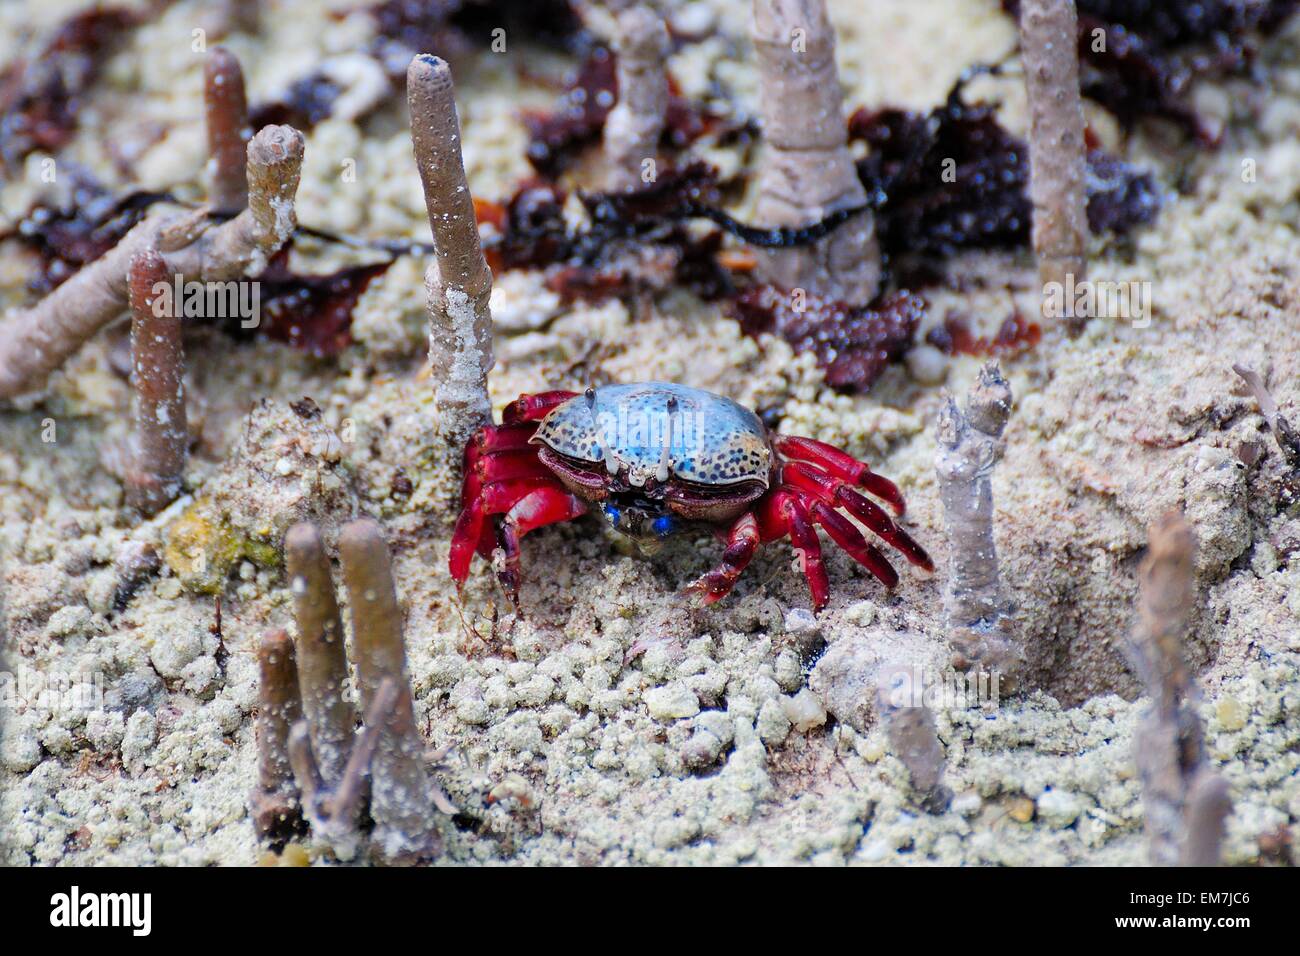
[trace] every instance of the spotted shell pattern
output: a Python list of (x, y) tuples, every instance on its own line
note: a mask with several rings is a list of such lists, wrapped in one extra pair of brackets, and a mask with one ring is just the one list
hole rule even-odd
[[(541, 422), (533, 439), (568, 457), (593, 463), (614, 460), (634, 477), (654, 474), (660, 463), (670, 426), (669, 470), (676, 478), (704, 485), (727, 485), (754, 480), (769, 483), (772, 453), (765, 427), (753, 411), (727, 398), (702, 390), (671, 383), (654, 382), (604, 386), (594, 390), (594, 396), (579, 395), (552, 410)], [(671, 399), (676, 399), (676, 410), (670, 412)]]

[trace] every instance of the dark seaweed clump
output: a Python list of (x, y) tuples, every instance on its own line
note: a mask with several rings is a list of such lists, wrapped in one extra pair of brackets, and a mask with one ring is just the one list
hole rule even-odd
[[(260, 285), (260, 322), (257, 332), (275, 341), (284, 342), (319, 357), (330, 357), (338, 354), (352, 341), (350, 333), (353, 311), (359, 299), (372, 281), (382, 275), (391, 267), (393, 260), (348, 267), (326, 274), (297, 274), (288, 268), (290, 243), (281, 249), (258, 278)], [(226, 330), (237, 337), (244, 333), (235, 325)]]
[(40, 264), (27, 281), (29, 291), (38, 296), (47, 294), (80, 269), (113, 248), (127, 232), (139, 222), (153, 203), (165, 198), (165, 194), (137, 191), (116, 197), (88, 177), (82, 177), (73, 188), (66, 208), (37, 203), (9, 234), (0, 235), (0, 239), (17, 238), (37, 254)]
[(961, 315), (950, 315), (926, 334), (925, 341), (950, 355), (959, 354), (983, 356), (1013, 355), (1033, 347), (1041, 340), (1041, 328), (1038, 323), (1031, 322), (1015, 309), (1003, 322), (993, 336), (978, 336), (974, 334), (969, 318)]
[[(880, 197), (876, 223), (883, 251), (889, 260), (945, 259), (964, 249), (1013, 249), (1028, 244), (1033, 210), (1027, 192), (1029, 177), (1027, 145), (998, 124), (993, 105), (963, 103), (960, 82), (943, 105), (925, 115), (896, 109), (857, 110), (850, 119), (850, 137), (868, 142), (871, 153), (858, 164), (858, 173), (869, 193)], [(1089, 222), (1093, 231), (1125, 235), (1137, 226), (1151, 221), (1159, 211), (1160, 199), (1153, 176), (1097, 149), (1089, 151)]]
[(331, 116), (336, 101), (343, 91), (338, 85), (323, 72), (313, 72), (292, 82), (280, 97), (249, 107), (249, 124), (252, 129), (260, 129), (268, 125), (289, 125), (306, 133)]
[[(809, 298), (796, 313), (787, 292), (753, 283), (747, 272), (754, 262), (725, 257), (722, 232), (688, 232), (683, 220), (703, 216), (752, 245), (789, 246), (812, 240), (818, 234), (773, 236), (735, 222), (716, 208), (721, 189), (709, 167), (694, 162), (630, 193), (581, 195), (592, 221), (590, 229), (570, 234), (560, 213), (566, 194), (548, 178), (531, 182), (491, 216), (500, 233), (489, 254), (495, 268), (541, 268), (547, 270), (547, 285), (567, 299), (602, 299), (675, 281), (708, 298), (728, 301), (749, 334), (771, 332), (817, 355), (834, 387), (865, 390), (905, 349), (925, 308), (923, 299), (904, 292), (888, 294), (868, 307)], [(965, 105), (959, 82), (944, 105), (924, 115), (900, 110), (856, 111), (850, 122), (850, 136), (867, 141), (872, 149), (857, 170), (873, 200), (883, 251), (898, 280), (902, 263), (908, 267), (905, 286), (933, 281), (931, 266), (966, 249), (1017, 249), (1028, 244), (1031, 219), (1026, 145), (999, 125), (991, 104)], [(563, 107), (548, 116), (535, 118), (529, 157), (534, 166), (553, 176), (597, 139), (612, 101), (613, 57), (606, 51), (588, 59), (571, 83)], [(1122, 235), (1154, 218), (1161, 204), (1153, 176), (1095, 149), (1090, 152), (1089, 221), (1095, 231)], [(940, 327), (935, 344), (948, 351), (1001, 355), (1034, 345), (1042, 334), (1037, 325), (1013, 314), (991, 338), (975, 336), (960, 319)]]
[(810, 295), (798, 300), (789, 293), (767, 285), (749, 288), (733, 301), (734, 312), (746, 334), (774, 333), (789, 342), (798, 352), (813, 352), (825, 371), (825, 381), (830, 387), (864, 391), (872, 385), (889, 363), (900, 358), (910, 345), (927, 303), (920, 297), (903, 291), (886, 295), (871, 307), (856, 307)]
[(699, 162), (662, 174), (657, 180), (629, 193), (579, 194), (592, 222), (587, 229), (570, 231), (561, 212), (567, 195), (556, 183), (536, 179), (522, 186), (505, 206), (479, 203), (480, 221), (490, 223), (496, 233), (486, 246), (493, 271), (515, 268), (543, 269), (547, 286), (566, 300), (601, 301), (673, 285), (692, 289), (701, 299), (723, 301), (748, 335), (771, 333), (788, 340), (798, 351), (812, 351), (826, 370), (826, 383), (840, 389), (866, 391), (890, 362), (898, 359), (910, 344), (926, 307), (923, 299), (905, 292), (887, 295), (867, 308), (809, 295), (796, 299), (789, 291), (754, 283), (747, 272), (754, 260), (724, 251), (722, 230), (691, 231), (682, 220), (718, 201), (716, 170)]
[(29, 60), (16, 62), (0, 73), (0, 158), (10, 169), (34, 151), (55, 152), (74, 136), (83, 98), (100, 74), (104, 61), (124, 34), (139, 22), (137, 13), (114, 7), (96, 7), (73, 16), (63, 23), (43, 49)]
[(616, 103), (617, 89), (614, 53), (604, 46), (596, 46), (566, 82), (566, 88), (555, 108), (550, 113), (528, 113), (523, 118), (530, 134), (526, 157), (538, 173), (548, 178), (555, 178), (570, 164), (582, 150), (598, 141), (609, 113)]
[[(11, 233), (0, 235), (0, 239), (15, 238), (37, 254), (40, 264), (27, 283), (30, 291), (37, 296), (46, 295), (80, 269), (112, 249), (145, 215), (152, 205), (173, 200), (171, 194), (141, 191), (115, 197), (87, 176), (72, 191), (67, 208), (36, 204)], [(388, 270), (394, 260), (344, 268), (329, 274), (297, 274), (288, 268), (290, 242), (273, 258), (259, 278), (261, 299), (259, 333), (323, 357), (335, 355), (350, 343), (351, 316), (359, 297), (373, 280)], [(248, 337), (237, 321), (225, 329), (237, 338)]]
[(597, 301), (672, 284), (684, 285), (706, 300), (720, 299), (735, 292), (729, 273), (718, 261), (723, 239), (717, 231), (693, 232), (683, 220), (694, 209), (716, 203), (718, 192), (716, 170), (699, 161), (680, 169), (666, 168), (656, 180), (631, 193), (578, 194), (592, 221), (587, 229), (570, 230), (562, 213), (567, 193), (553, 182), (537, 179), (524, 183), (504, 206), (479, 203), (480, 222), (491, 222), (498, 234), (487, 241), (486, 250), (492, 269), (535, 268), (546, 270), (546, 285), (567, 301)]
[[(551, 111), (526, 114), (524, 120), (530, 135), (527, 157), (539, 174), (549, 179), (555, 179), (574, 162), (584, 149), (599, 142), (606, 119), (617, 102), (616, 54), (603, 45), (592, 45), (581, 64), (568, 78), (558, 102)], [(669, 96), (662, 145), (666, 150), (681, 151), (708, 134), (722, 138), (752, 136), (753, 128), (747, 124), (734, 124), (697, 103), (682, 97), (669, 77)]]
[(504, 41), (506, 52), (525, 42), (575, 53), (592, 43), (571, 0), (383, 0), (367, 9), (375, 25), (375, 39), (369, 51), (395, 82), (403, 83), (411, 58), (420, 53), (433, 53), (445, 59), (451, 59), (475, 49), (490, 48), (498, 41)]
[[(589, 41), (580, 16), (571, 0), (419, 0), (390, 0), (382, 6), (448, 6), (456, 8), (447, 18), (450, 25), (477, 46), (489, 46), (497, 29), (504, 29), (508, 43), (523, 40), (555, 49), (571, 51)], [(415, 22), (428, 19), (420, 17), (417, 10)], [(426, 52), (431, 47), (423, 47), (415, 52)]]
[[(1190, 107), (1185, 98), (1191, 82), (1199, 76), (1241, 73), (1253, 66), (1257, 40), (1276, 31), (1296, 10), (1296, 0), (1078, 0), (1079, 47), (1082, 69), (1081, 92), (1111, 111), (1127, 129), (1146, 116), (1170, 120), (1205, 145), (1215, 144), (1217, 136)], [(1003, 0), (1003, 7), (1014, 16), (1018, 15), (1018, 0)]]
[[(515, 43), (528, 42), (563, 49), (576, 49), (589, 43), (580, 19), (569, 0), (531, 0), (523, 4), (514, 0), (384, 0), (366, 9), (375, 26), (375, 37), (367, 52), (382, 66), (396, 90), (403, 88), (406, 71), (413, 55), (429, 52), (451, 59), (479, 48), (489, 48), (498, 37), (503, 38), (509, 51)], [(287, 124), (306, 132), (330, 116), (341, 89), (324, 71), (315, 71), (294, 81), (279, 98), (253, 106), (249, 116), (255, 129), (270, 124)]]
[[(40, 264), (27, 283), (30, 291), (38, 297), (47, 294), (83, 267), (112, 249), (154, 204), (172, 200), (170, 194), (138, 191), (117, 198), (89, 179), (74, 189), (67, 209), (37, 204), (10, 234), (0, 235), (0, 239), (15, 238), (37, 254)], [(261, 301), (258, 333), (323, 357), (334, 356), (349, 344), (352, 313), (359, 298), (373, 280), (388, 270), (393, 260), (344, 268), (329, 274), (296, 274), (288, 268), (290, 241), (259, 276)], [(225, 330), (237, 338), (246, 338), (249, 333), (235, 320)]]

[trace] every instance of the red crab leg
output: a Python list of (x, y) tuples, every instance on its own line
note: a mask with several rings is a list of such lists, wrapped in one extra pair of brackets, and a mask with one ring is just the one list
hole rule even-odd
[(889, 504), (897, 516), (901, 516), (905, 510), (905, 501), (897, 486), (886, 478), (872, 472), (867, 464), (853, 458), (845, 452), (827, 443), (805, 437), (780, 435), (774, 439), (774, 448), (783, 456), (796, 461), (809, 462), (819, 466), (834, 477), (863, 488)]
[(720, 565), (707, 573), (689, 586), (688, 590), (702, 593), (705, 604), (712, 603), (728, 594), (755, 554), (760, 543), (761, 536), (758, 521), (753, 512), (746, 512), (733, 525), (727, 534), (726, 545)]
[(467, 466), (478, 459), (498, 452), (526, 448), (530, 447), (529, 440), (536, 431), (537, 425), (532, 422), (521, 422), (516, 424), (498, 426), (488, 425), (479, 430), (466, 445), (465, 460)]
[(574, 397), (577, 393), (564, 390), (556, 390), (530, 395), (522, 395), (503, 409), (503, 424), (507, 425), (527, 421), (538, 421), (546, 416), (552, 409)]
[(856, 526), (824, 502), (814, 500), (806, 503), (815, 522), (825, 529), (832, 540), (887, 587), (892, 588), (899, 582), (898, 574), (880, 551), (866, 540)]
[(459, 587), (468, 576), (473, 554), (483, 546), (486, 520), (490, 515), (505, 513), (542, 483), (554, 483), (554, 478), (523, 478), (487, 485), (462, 511), (454, 528), (449, 558), (449, 571)]
[(485, 542), (485, 534), (488, 529), (484, 522), (485, 515), (480, 498), (476, 498), (467, 504), (460, 513), (453, 531), (448, 564), (450, 573), (458, 586), (463, 585), (468, 575), (474, 552), (481, 552)]
[(553, 473), (539, 461), (535, 449), (529, 448), (499, 452), (477, 459), (465, 472), (462, 493), (462, 504), (479, 497), (483, 488), (494, 483), (532, 477), (543, 478), (554, 478)]
[(795, 489), (811, 494), (833, 507), (842, 507), (859, 520), (871, 531), (904, 555), (910, 563), (931, 572), (935, 569), (932, 560), (924, 550), (905, 530), (900, 527), (875, 503), (838, 480), (803, 462), (788, 462), (782, 466), (782, 481)]
[[(535, 449), (529, 444), (529, 440), (536, 429), (535, 423), (522, 423), (517, 425), (505, 426), (486, 426), (478, 431), (466, 446), (463, 458), (463, 473), (467, 476), (477, 470), (477, 466), (484, 460), (505, 452), (533, 450), (535, 456)], [(468, 503), (467, 489), (462, 488), (462, 506)]]
[[(463, 510), (480, 494), (484, 479), (497, 480), (523, 476), (532, 473), (521, 466), (513, 470), (499, 471), (496, 465), (485, 463), (499, 456), (509, 456), (513, 452), (530, 454), (535, 460), (536, 452), (529, 442), (537, 427), (535, 423), (526, 422), (513, 425), (485, 426), (475, 434), (465, 448), (463, 472), (465, 477), (462, 488), (461, 505)], [(490, 523), (483, 523), (476, 551), (489, 560), (497, 543), (497, 529)]]
[(494, 550), (500, 543), (500, 529), (492, 522), (484, 522), (476, 548), (477, 553), (486, 560), (490, 561)]
[(762, 502), (759, 519), (763, 540), (773, 540), (788, 534), (800, 561), (800, 565), (811, 591), (814, 609), (820, 611), (829, 600), (829, 584), (822, 560), (820, 544), (808, 512), (795, 492), (779, 489)]
[(559, 487), (542, 486), (531, 491), (513, 505), (506, 514), (502, 526), (501, 542), (505, 555), (504, 567), (498, 572), (498, 578), (517, 605), (518, 601), (520, 539), (531, 531), (544, 526), (574, 519), (588, 511), (585, 502)]
[(935, 568), (933, 561), (928, 554), (905, 530), (894, 523), (879, 506), (864, 496), (847, 487), (837, 489), (835, 504), (842, 507), (859, 520), (870, 530), (896, 549), (912, 564), (928, 572), (934, 572)]
[[(499, 452), (478, 460), (466, 470), (462, 490), (462, 509), (481, 496), (483, 488), (494, 483), (528, 478), (553, 479), (553, 475), (537, 458), (535, 450), (531, 448)], [(490, 522), (483, 522), (476, 549), (478, 554), (489, 560), (499, 541), (498, 529)]]

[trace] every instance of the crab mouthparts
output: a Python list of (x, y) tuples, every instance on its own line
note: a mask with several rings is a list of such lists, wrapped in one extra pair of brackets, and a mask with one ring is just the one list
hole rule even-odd
[(676, 517), (662, 509), (659, 503), (638, 498), (628, 503), (609, 501), (604, 504), (602, 509), (604, 516), (614, 530), (635, 542), (644, 554), (651, 554), (661, 548), (663, 540), (680, 530), (680, 522)]

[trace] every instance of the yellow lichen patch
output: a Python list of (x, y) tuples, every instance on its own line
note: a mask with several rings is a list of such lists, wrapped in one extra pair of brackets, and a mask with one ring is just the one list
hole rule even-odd
[(289, 843), (279, 855), (272, 850), (266, 850), (258, 857), (256, 865), (260, 867), (301, 867), (310, 866), (311, 860), (308, 851), (301, 843)]
[(265, 529), (265, 533), (250, 534), (212, 517), (204, 502), (195, 502), (168, 528), (165, 538), (164, 559), (186, 589), (211, 594), (221, 591), (232, 567), (241, 560), (247, 560), (260, 567), (276, 567), (281, 559), (270, 529)]
[(195, 505), (186, 510), (167, 531), (165, 539), (164, 558), (167, 564), (186, 586), (198, 590), (206, 591), (212, 589), (211, 583), (214, 576), (211, 566), (212, 544), (216, 536), (215, 529), (199, 507)]
[(283, 866), (302, 867), (309, 866), (311, 861), (308, 851), (301, 843), (291, 843), (285, 847), (279, 858), (278, 865)]

